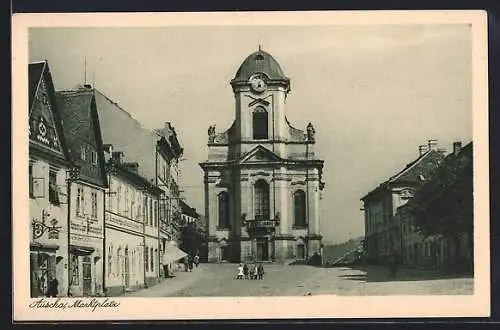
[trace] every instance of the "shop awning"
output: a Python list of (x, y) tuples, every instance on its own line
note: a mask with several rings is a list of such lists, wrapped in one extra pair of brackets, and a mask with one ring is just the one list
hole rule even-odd
[(168, 245), (166, 248), (164, 255), (162, 260), (164, 265), (165, 264), (170, 263), (170, 262), (179, 260), (183, 258), (188, 254), (173, 245)]
[(70, 247), (70, 251), (74, 254), (79, 255), (87, 255), (92, 254), (95, 250), (94, 248), (90, 247), (79, 246), (75, 245), (71, 245)]

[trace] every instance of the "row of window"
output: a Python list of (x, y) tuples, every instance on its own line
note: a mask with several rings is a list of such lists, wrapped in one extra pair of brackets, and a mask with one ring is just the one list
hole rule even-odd
[[(108, 255), (107, 272), (109, 278), (113, 274), (124, 275), (135, 274), (134, 269), (143, 269), (140, 265), (140, 257), (142, 254), (139, 248), (130, 252), (128, 248), (123, 249), (119, 247), (114, 254), (113, 245), (108, 248)], [(144, 250), (144, 266), (146, 272), (155, 272), (155, 265), (158, 259), (158, 249), (146, 246)]]
[(96, 165), (97, 165), (97, 152), (91, 148), (92, 147), (86, 145), (82, 145), (80, 148), (80, 156), (81, 160), (85, 161), (89, 161), (91, 164)]
[[(264, 180), (258, 180), (254, 185), (254, 208), (255, 220), (267, 220), (271, 219), (270, 214), (270, 201), (269, 184)], [(306, 193), (302, 190), (297, 190), (293, 196), (294, 218), (294, 226), (306, 226)], [(226, 192), (221, 192), (218, 196), (218, 207), (219, 213), (218, 217), (219, 227), (225, 228), (230, 227), (230, 203), (229, 194)]]
[[(79, 217), (85, 217), (87, 216), (86, 212), (87, 208), (87, 201), (85, 198), (85, 189), (81, 186), (77, 188), (76, 209), (76, 215)], [(98, 215), (98, 196), (97, 192), (91, 192), (90, 197), (91, 208), (90, 217), (93, 219), (97, 219)]]
[[(111, 187), (112, 193), (108, 199), (109, 203), (108, 208), (121, 215), (132, 218), (139, 219), (149, 225), (154, 227), (158, 227), (159, 218), (158, 215), (158, 201), (142, 194), (133, 189), (130, 189), (127, 185), (117, 184), (112, 184)], [(165, 211), (165, 206), (162, 202), (160, 211), (163, 215)]]
[[(29, 178), (29, 198), (44, 198), (46, 193), (45, 182), (45, 178), (35, 178), (34, 173), (33, 164), (29, 164), (28, 174)], [(61, 204), (60, 197), (60, 190), (57, 184), (57, 172), (54, 170), (49, 170), (49, 202), (53, 205), (58, 206)]]

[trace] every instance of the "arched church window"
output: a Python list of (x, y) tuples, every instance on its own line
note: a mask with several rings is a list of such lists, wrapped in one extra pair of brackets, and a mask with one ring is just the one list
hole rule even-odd
[(294, 225), (297, 226), (305, 226), (306, 224), (306, 199), (305, 194), (303, 190), (297, 190), (294, 194)]
[(268, 114), (267, 110), (263, 107), (259, 106), (254, 110), (253, 115), (253, 139), (257, 140), (262, 139), (268, 139)]
[(269, 199), (269, 185), (266, 181), (261, 179), (256, 182), (254, 186), (255, 194), (255, 220), (270, 220)]
[(218, 207), (219, 216), (218, 221), (219, 219), (219, 227), (224, 228), (230, 227), (229, 226), (229, 196), (227, 192), (221, 192), (218, 197)]

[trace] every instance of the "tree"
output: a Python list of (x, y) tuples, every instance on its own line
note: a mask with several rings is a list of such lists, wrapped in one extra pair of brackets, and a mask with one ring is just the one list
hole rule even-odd
[[(468, 238), (471, 248), (473, 244), (472, 236), (473, 228), (473, 173), (472, 142), (461, 150), (457, 155), (453, 154), (448, 155), (417, 192), (412, 200), (408, 202), (408, 210), (413, 217), (418, 230), (423, 236), (440, 235), (451, 239), (454, 243), (456, 252), (460, 250), (460, 236), (464, 235)], [(455, 266), (460, 265), (459, 254), (455, 252)]]

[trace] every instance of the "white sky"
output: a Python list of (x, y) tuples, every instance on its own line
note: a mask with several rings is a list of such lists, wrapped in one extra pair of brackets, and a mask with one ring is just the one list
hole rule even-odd
[(431, 138), (439, 140), (440, 146), (450, 150), (454, 140), (469, 142), (472, 138), (471, 83), (471, 38), (469, 26), (462, 25), (344, 26), (265, 26), (122, 28), (50, 28), (30, 30), (29, 61), (48, 59), (56, 89), (72, 88), (84, 80), (84, 56), (87, 56), (87, 82), (92, 82), (94, 71), (96, 88), (115, 101), (147, 128), (161, 128), (166, 120), (175, 126), (181, 143), (185, 149), (184, 174), (181, 181), (188, 202), (203, 213), (202, 171), (197, 164), (207, 158), (207, 127), (215, 123), (218, 131), (226, 130), (234, 119), (234, 100), (229, 83), (242, 61), (262, 43), (263, 49), (273, 55), (291, 81), (292, 90), (287, 101), (287, 116), (293, 126), (304, 129), (309, 120), (316, 126), (316, 153), (325, 160), (325, 191), (322, 203), (322, 229), (326, 243), (341, 242), (364, 234), (363, 214), (360, 210), (362, 196), (418, 156), (418, 146)]

